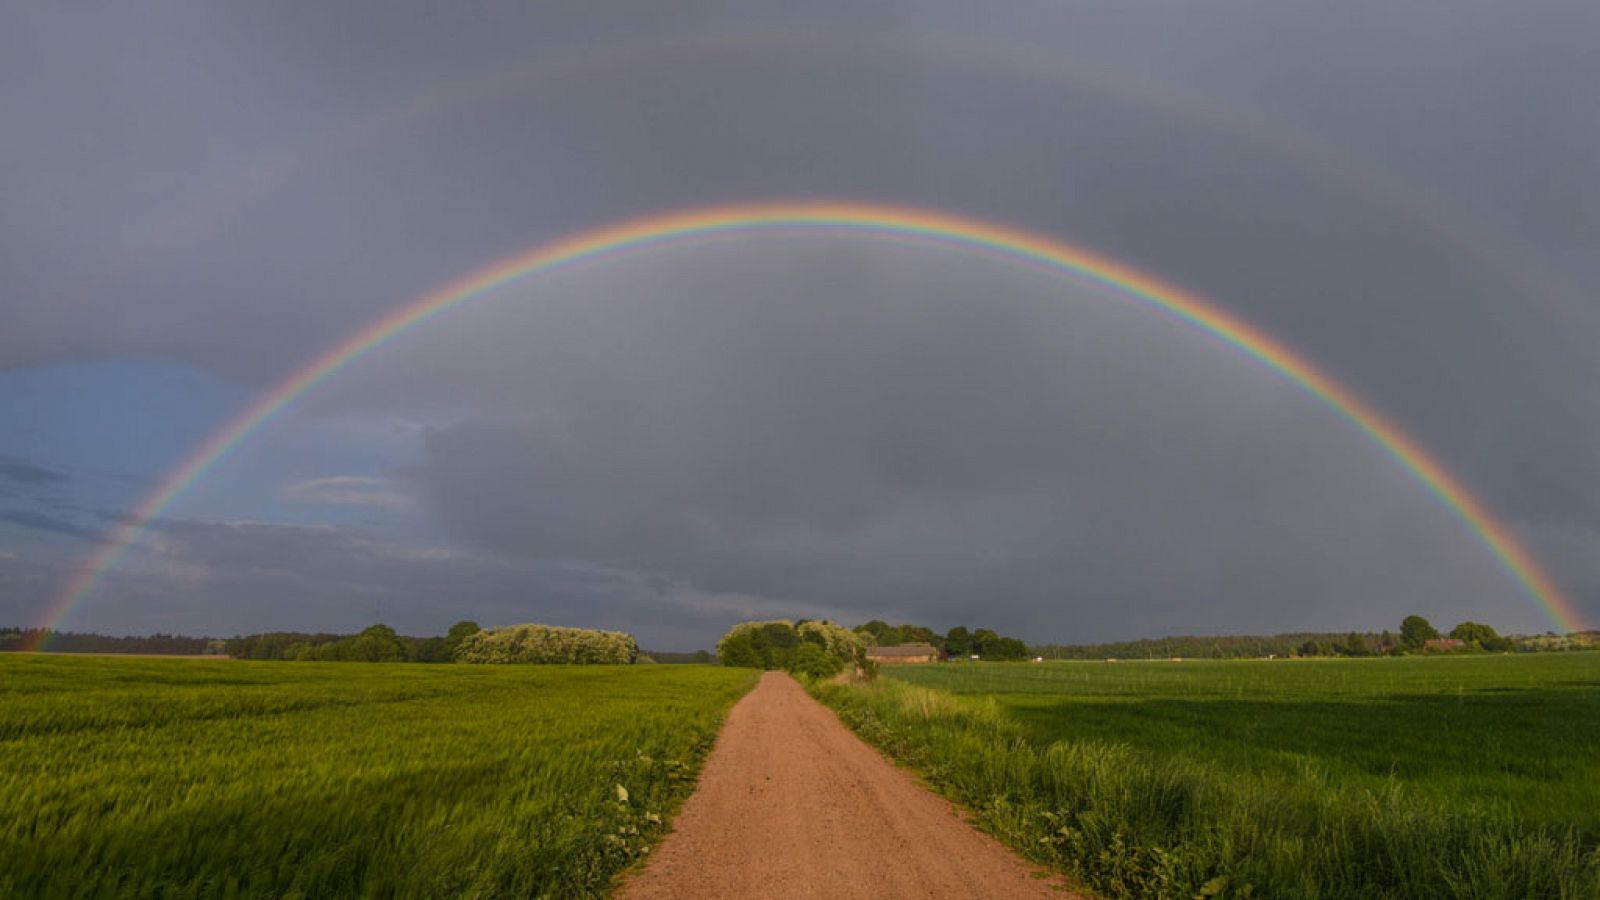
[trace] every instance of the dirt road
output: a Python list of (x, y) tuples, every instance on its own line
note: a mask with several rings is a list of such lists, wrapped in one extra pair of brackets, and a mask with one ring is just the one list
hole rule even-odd
[(733, 708), (702, 773), (698, 790), (685, 804), (670, 834), (617, 894), (624, 900), (659, 898), (933, 898), (1069, 898), (1056, 881), (1035, 877), (1036, 868), (966, 824), (949, 803), (926, 790), (855, 736), (785, 673), (765, 673), (759, 685)]

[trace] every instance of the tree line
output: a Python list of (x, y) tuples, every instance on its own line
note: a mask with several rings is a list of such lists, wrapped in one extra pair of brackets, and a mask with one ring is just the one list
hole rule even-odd
[[(1081, 645), (1039, 645), (1032, 648), (1033, 653), (1050, 659), (1163, 658), (1167, 657), (1214, 659), (1281, 657), (1360, 657), (1452, 652), (1531, 652), (1550, 648), (1545, 638), (1502, 636), (1490, 625), (1472, 621), (1459, 622), (1446, 636), (1420, 615), (1410, 615), (1401, 622), (1399, 631), (1329, 633), (1309, 632), (1285, 633), (1267, 636), (1183, 636)], [(1581, 634), (1562, 639), (1561, 648), (1584, 645)]]
[(63, 632), (40, 628), (0, 627), (0, 651), (15, 651), (44, 645), (53, 652), (154, 654), (179, 655), (224, 654), (224, 641), (208, 637), (194, 637), (161, 633), (142, 636), (113, 636), (91, 633)]
[(424, 637), (403, 636), (387, 625), (375, 624), (354, 635), (290, 632), (270, 632), (240, 636), (226, 641), (226, 653), (236, 659), (342, 662), (397, 662), (446, 663), (455, 661), (457, 651), (463, 641), (482, 630), (476, 622), (465, 620), (455, 623), (444, 636)]

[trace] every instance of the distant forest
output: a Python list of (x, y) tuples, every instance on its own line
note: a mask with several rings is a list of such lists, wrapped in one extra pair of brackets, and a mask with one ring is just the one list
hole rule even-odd
[[(1162, 659), (1175, 657), (1223, 659), (1305, 655), (1336, 655), (1332, 648), (1336, 645), (1343, 647), (1350, 641), (1351, 633), (1296, 632), (1264, 636), (1177, 636), (1097, 644), (1063, 645), (1048, 644), (1031, 646), (1032, 652), (1047, 659)], [(1384, 633), (1359, 632), (1355, 634), (1366, 648), (1384, 647)], [(1326, 654), (1304, 654), (1300, 651), (1308, 646), (1328, 648)]]
[(203, 654), (224, 655), (226, 651), (223, 640), (206, 637), (194, 637), (159, 633), (146, 636), (111, 636), (91, 633), (59, 632), (47, 629), (32, 628), (0, 627), (0, 652), (21, 650), (38, 646), (41, 639), (48, 638), (50, 650), (58, 652), (195, 655)]
[(1412, 652), (1488, 651), (1493, 652), (1545, 652), (1600, 648), (1600, 632), (1579, 632), (1568, 635), (1498, 635), (1490, 627), (1464, 621), (1446, 636), (1428, 627), (1419, 633), (1363, 632), (1330, 633), (1300, 632), (1271, 635), (1213, 636), (1179, 636), (1097, 644), (1063, 645), (1050, 644), (1030, 646), (1030, 652), (1046, 659), (1156, 659), (1177, 657), (1195, 659), (1226, 659), (1301, 656), (1373, 656)]
[[(465, 634), (478, 629), (475, 623), (465, 622), (457, 624), (445, 637), (405, 637), (379, 625), (356, 634), (274, 632), (239, 636), (229, 639), (162, 634), (143, 636), (113, 636), (90, 633), (64, 632), (36, 628), (0, 627), (0, 652), (17, 651), (38, 646), (41, 639), (48, 637), (50, 651), (66, 653), (112, 653), (178, 655), (215, 655), (249, 659), (292, 659), (310, 649), (307, 658), (318, 658), (317, 650), (325, 659), (368, 658), (394, 661), (449, 662), (456, 645)], [(714, 662), (714, 658), (706, 649), (692, 652), (645, 651), (652, 662), (684, 664)]]

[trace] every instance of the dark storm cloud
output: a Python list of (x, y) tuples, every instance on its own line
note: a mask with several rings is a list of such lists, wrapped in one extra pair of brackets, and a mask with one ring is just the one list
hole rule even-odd
[[(107, 576), (70, 625), (127, 633), (161, 630), (222, 634), (289, 628), (358, 629), (379, 619), (408, 634), (441, 634), (452, 622), (467, 616), (488, 625), (535, 621), (629, 630), (650, 646), (664, 649), (709, 646), (708, 638), (735, 618), (785, 614), (842, 615), (846, 610), (798, 603), (775, 603), (752, 595), (708, 593), (668, 578), (579, 564), (535, 564), (459, 549), (398, 544), (346, 529), (258, 523), (211, 523), (159, 519), (126, 564)], [(60, 568), (0, 550), (0, 622), (32, 622), (31, 611), (52, 596), (62, 573)]]
[[(486, 262), (579, 227), (677, 206), (778, 197), (848, 197), (939, 207), (1040, 229), (1116, 255), (1208, 296), (1298, 348), (1415, 434), (1529, 539), (1594, 611), (1600, 580), (1581, 561), (1600, 527), (1600, 357), (1595, 356), (1600, 126), (1587, 87), (1600, 81), (1593, 3), (1458, 7), (1236, 3), (986, 9), (956, 4), (517, 6), (441, 14), (437, 7), (41, 8), (0, 29), (0, 189), (1, 366), (126, 355), (173, 358), (264, 387), (379, 313)], [(772, 250), (764, 246), (619, 274), (572, 273), (560, 297), (588, 296), (594, 309), (575, 313), (559, 299), (439, 325), (360, 364), (309, 402), (327, 415), (408, 414), (434, 424), (415, 486), (454, 537), (488, 559), (598, 561), (625, 581), (727, 597), (961, 618), (977, 597), (1031, 628), (1113, 631), (1343, 622), (1335, 608), (1360, 594), (1361, 625), (1382, 625), (1401, 598), (1489, 613), (1516, 606), (1469, 537), (1324, 411), (1197, 339), (1129, 318), (1056, 310), (1061, 289), (997, 267), (945, 263), (876, 246)], [(359, 140), (344, 128), (496, 73), (525, 87), (392, 119)], [(707, 40), (705, 52), (613, 52), (620, 44), (727, 32), (787, 35), (788, 40)], [(383, 577), (348, 555), (317, 570), (336, 584)], [(997, 46), (1000, 53), (929, 50), (924, 32)], [(264, 554), (299, 552), (266, 532), (248, 531)], [(385, 582), (418, 602), (450, 590)], [(548, 69), (562, 57), (585, 56), (586, 69)], [(335, 473), (306, 472), (324, 496)]]
[[(424, 411), (470, 395), (479, 413), (428, 436), (428, 461), (411, 476), (461, 541), (515, 559), (599, 559), (619, 568), (664, 575), (704, 589), (952, 623), (982, 611), (990, 620), (1016, 628), (1072, 628), (1077, 634), (1108, 635), (1126, 615), (1189, 630), (1246, 621), (1259, 628), (1287, 628), (1317, 616), (1385, 624), (1403, 604), (1531, 619), (1522, 600), (1476, 544), (1370, 445), (1305, 395), (1198, 335), (1104, 293), (983, 260), (840, 241), (767, 239), (627, 262), (504, 298), (502, 308), (467, 311), (415, 345), (354, 375), (328, 402), (350, 403), (389, 390)], [(474, 349), (469, 371), (449, 362), (466, 345)]]
[(57, 485), (68, 481), (67, 477), (64, 473), (41, 466), (24, 459), (0, 456), (0, 479), (27, 486)]
[(88, 540), (97, 540), (99, 535), (64, 518), (30, 509), (12, 508), (14, 509), (0, 509), (0, 522), (6, 522), (32, 529)]

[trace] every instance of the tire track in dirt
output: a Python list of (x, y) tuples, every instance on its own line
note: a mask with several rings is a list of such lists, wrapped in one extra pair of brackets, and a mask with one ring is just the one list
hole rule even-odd
[(785, 673), (765, 673), (758, 686), (735, 705), (703, 769), (696, 793), (687, 800), (670, 833), (643, 866), (622, 883), (616, 895), (623, 900), (656, 900), (660, 898), (975, 898), (980, 897), (1073, 898), (1060, 879), (1038, 877), (1039, 869), (971, 827), (948, 801), (936, 796), (859, 739)]

